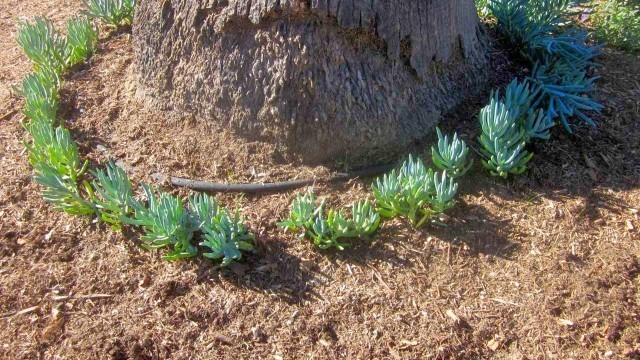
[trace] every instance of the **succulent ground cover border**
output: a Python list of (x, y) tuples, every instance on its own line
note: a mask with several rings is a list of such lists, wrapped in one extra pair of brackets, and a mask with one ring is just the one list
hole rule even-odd
[[(24, 113), (29, 120), (24, 126), (33, 138), (25, 144), (35, 173), (34, 178), (42, 187), (43, 198), (58, 209), (74, 215), (92, 215), (118, 229), (125, 223), (143, 228), (142, 247), (150, 249), (170, 248), (164, 259), (171, 260), (194, 257), (201, 253), (208, 259), (221, 260), (221, 267), (241, 258), (243, 251), (251, 251), (254, 236), (249, 232), (240, 215), (220, 206), (213, 196), (197, 195), (184, 199), (142, 183), (146, 202), (137, 201), (126, 172), (110, 162), (105, 168), (88, 171), (89, 163), (80, 161), (77, 147), (63, 123), (57, 118), (58, 94), (62, 74), (88, 58), (94, 50), (98, 35), (92, 19), (99, 19), (113, 27), (131, 25), (135, 2), (128, 0), (92, 0), (86, 3), (85, 16), (69, 20), (66, 39), (46, 19), (40, 18), (20, 24), (18, 41), (34, 64), (35, 72), (27, 77), (18, 91), (26, 100)], [(573, 1), (543, 2), (547, 6), (537, 6), (538, 2), (491, 0), (488, 7), (497, 20), (498, 28), (533, 66), (532, 76), (520, 82), (516, 79), (505, 88), (502, 97), (498, 91), (491, 94), (490, 104), (479, 113), (482, 130), (480, 138), (482, 163), (493, 175), (505, 177), (523, 172), (532, 156), (525, 147), (533, 139), (550, 139), (549, 131), (557, 119), (570, 131), (569, 117), (576, 117), (592, 125), (593, 122), (583, 111), (599, 111), (601, 106), (584, 96), (592, 91), (595, 78), (587, 76), (600, 47), (587, 45), (585, 36), (579, 31), (565, 27)], [(381, 223), (381, 218), (404, 217), (416, 228), (427, 222), (439, 226), (438, 215), (455, 205), (458, 188), (456, 180), (468, 170), (471, 164), (467, 145), (455, 134), (450, 138), (438, 131), (438, 146), (432, 148), (432, 161), (439, 172), (426, 167), (422, 160), (409, 157), (400, 168), (378, 179), (372, 186), (375, 204), (367, 200), (355, 202), (350, 209), (326, 209), (323, 200), (317, 207), (315, 194), (298, 195), (291, 205), (290, 216), (278, 225), (310, 239), (321, 249), (345, 249), (349, 244), (345, 239), (366, 238), (374, 235)]]

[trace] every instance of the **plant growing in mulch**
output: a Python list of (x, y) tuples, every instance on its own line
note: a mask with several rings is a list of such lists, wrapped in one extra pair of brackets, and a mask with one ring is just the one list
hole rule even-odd
[(340, 239), (357, 238), (367, 238), (377, 231), (380, 223), (380, 216), (368, 200), (358, 201), (351, 205), (351, 216), (347, 218), (343, 209), (325, 211), (325, 203), (323, 199), (318, 206), (314, 192), (310, 191), (303, 195), (299, 193), (291, 204), (289, 217), (278, 224), (279, 227), (298, 233), (300, 238), (310, 237), (316, 246), (323, 249), (335, 248), (339, 250), (343, 250), (350, 245)]
[(377, 210), (384, 217), (391, 218), (399, 216), (406, 217), (414, 227), (419, 227), (427, 220), (439, 214), (452, 207), (455, 203), (454, 199), (457, 194), (458, 186), (455, 180), (447, 175), (447, 171), (435, 172), (431, 169), (427, 169), (421, 159), (410, 156), (403, 164), (399, 170), (394, 170), (380, 178), (372, 185), (373, 194), (377, 202)]
[[(62, 37), (48, 19), (40, 18), (19, 24), (18, 42), (34, 65), (35, 73), (28, 75), (22, 83), (22, 89), (15, 90), (25, 98), (24, 113), (29, 120), (24, 125), (32, 140), (25, 143), (34, 172), (34, 179), (42, 188), (43, 199), (53, 205), (55, 209), (75, 215), (91, 215), (119, 230), (123, 222), (140, 227), (146, 232), (142, 239), (142, 247), (150, 249), (171, 248), (170, 252), (162, 257), (167, 260), (175, 260), (199, 255), (200, 249), (192, 241), (197, 235), (203, 240), (198, 244), (204, 248), (203, 256), (213, 260), (222, 259), (221, 266), (227, 266), (230, 262), (241, 258), (241, 251), (253, 250), (253, 235), (249, 233), (238, 213), (232, 216), (230, 211), (219, 206), (213, 197), (197, 196), (186, 199), (190, 206), (186, 209), (182, 199), (144, 184), (142, 186), (146, 199), (144, 203), (135, 198), (131, 183), (125, 171), (110, 161), (105, 168), (92, 171), (93, 181), (87, 181), (89, 162), (80, 160), (78, 148), (62, 121), (57, 121), (58, 97), (61, 73), (76, 64), (86, 61), (94, 51), (98, 36), (97, 29), (88, 18), (76, 17), (67, 22), (67, 38)], [(95, 0), (87, 4), (90, 14), (117, 26), (131, 23), (134, 1), (101, 1)]]
[(496, 28), (506, 39), (532, 66), (531, 75), (520, 84), (516, 78), (505, 90), (504, 98), (498, 98), (498, 91), (491, 95), (491, 103), (481, 110), (479, 117), (482, 129), (480, 137), (482, 162), (492, 175), (506, 177), (510, 174), (522, 174), (526, 169), (526, 165), (533, 155), (526, 150), (526, 145), (534, 139), (548, 140), (550, 136), (549, 129), (559, 121), (568, 133), (572, 133), (574, 125), (569, 121), (574, 118), (590, 125), (596, 125), (589, 112), (599, 113), (603, 106), (589, 96), (594, 90), (595, 76), (591, 76), (591, 69), (596, 66), (595, 59), (601, 52), (601, 46), (588, 45), (587, 34), (583, 31), (571, 26), (570, 17), (576, 13), (574, 9), (579, 5), (586, 5), (586, 0), (559, 0), (531, 1), (489, 0), (486, 5), (496, 20)]

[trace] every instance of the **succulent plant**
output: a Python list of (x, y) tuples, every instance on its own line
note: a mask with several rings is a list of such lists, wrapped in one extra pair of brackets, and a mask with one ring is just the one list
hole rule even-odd
[(465, 142), (459, 139), (457, 133), (454, 133), (453, 138), (449, 139), (448, 135), (443, 136), (443, 135), (439, 128), (436, 127), (438, 139), (438, 148), (432, 147), (432, 159), (435, 166), (441, 170), (446, 170), (448, 175), (455, 178), (462, 176), (469, 170), (473, 163), (473, 160), (466, 161), (469, 150)]
[(453, 206), (457, 192), (458, 186), (454, 179), (448, 177), (446, 170), (441, 173), (436, 173), (431, 169), (426, 168), (421, 159), (410, 156), (408, 160), (404, 162), (399, 170), (394, 170), (380, 178), (371, 186), (378, 206), (377, 210), (383, 216), (389, 218), (400, 216), (407, 217), (413, 226), (419, 227), (429, 218), (442, 212)]

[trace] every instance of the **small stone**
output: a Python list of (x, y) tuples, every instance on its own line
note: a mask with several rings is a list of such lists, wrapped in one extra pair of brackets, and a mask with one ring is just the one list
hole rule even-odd
[(151, 178), (155, 181), (160, 182), (158, 183), (163, 183), (166, 181), (166, 177), (163, 174), (159, 173), (153, 173), (151, 176)]
[(629, 231), (633, 231), (635, 228), (631, 220), (627, 220), (626, 223), (626, 229)]

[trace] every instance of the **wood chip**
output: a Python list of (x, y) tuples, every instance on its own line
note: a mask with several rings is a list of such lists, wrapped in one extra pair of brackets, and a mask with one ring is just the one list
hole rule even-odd
[(271, 271), (275, 269), (277, 269), (277, 265), (273, 263), (268, 263), (270, 264), (263, 265), (256, 268), (255, 270), (262, 273)]
[(502, 343), (501, 339), (495, 338), (487, 342), (486, 346), (490, 349), (495, 352), (496, 351), (501, 347)]
[(54, 296), (53, 295), (52, 300), (57, 301), (63, 301), (71, 299), (104, 299), (113, 297), (113, 295), (105, 294), (90, 294), (88, 295), (78, 295), (58, 296)]
[(142, 288), (147, 288), (151, 283), (151, 278), (147, 273), (139, 282), (139, 286)]
[(626, 229), (629, 231), (633, 231), (635, 228), (631, 220), (626, 220)]
[(461, 321), (461, 319), (452, 311), (454, 310), (449, 309), (447, 310), (446, 310), (445, 314), (456, 323), (460, 323)]
[(603, 159), (607, 165), (607, 166), (612, 167), (612, 162), (610, 158), (604, 154), (600, 153), (599, 153), (600, 155)]
[(64, 317), (59, 317), (59, 318), (55, 320), (43, 331), (42, 336), (44, 340), (51, 340), (57, 337), (62, 330), (64, 325)]
[(404, 339), (402, 340), (401, 341), (402, 347), (405, 348), (412, 347), (418, 345), (418, 342), (416, 341), (411, 341)]
[(321, 339), (320, 338), (319, 343), (322, 345), (326, 347), (330, 347), (330, 343), (323, 339)]
[(220, 342), (227, 345), (234, 345), (233, 341), (229, 338), (221, 334), (215, 334), (213, 338)]
[(18, 311), (14, 311), (1, 314), (0, 313), (0, 318), (8, 318), (19, 315), (26, 314), (33, 312), (39, 309), (39, 306), (34, 306)]
[(492, 300), (499, 303), (503, 304), (517, 306), (521, 306), (517, 303), (516, 303), (509, 301), (498, 298), (491, 298), (491, 300)]
[(372, 271), (375, 276), (387, 290), (391, 292), (392, 290), (389, 285), (385, 282), (381, 275), (374, 269), (371, 266)]
[(589, 158), (584, 152), (583, 155), (585, 162), (588, 167), (593, 169), (597, 169), (597, 167), (596, 165), (591, 158)]
[(558, 319), (558, 324), (570, 327), (573, 326), (574, 326), (574, 322), (571, 321), (566, 319)]
[(244, 276), (249, 268), (245, 265), (237, 262), (231, 262), (231, 264), (229, 264), (229, 267), (235, 275), (240, 276)]
[(17, 112), (19, 111), (16, 109), (14, 109), (1, 116), (0, 117), (0, 121), (10, 117), (11, 116)]

